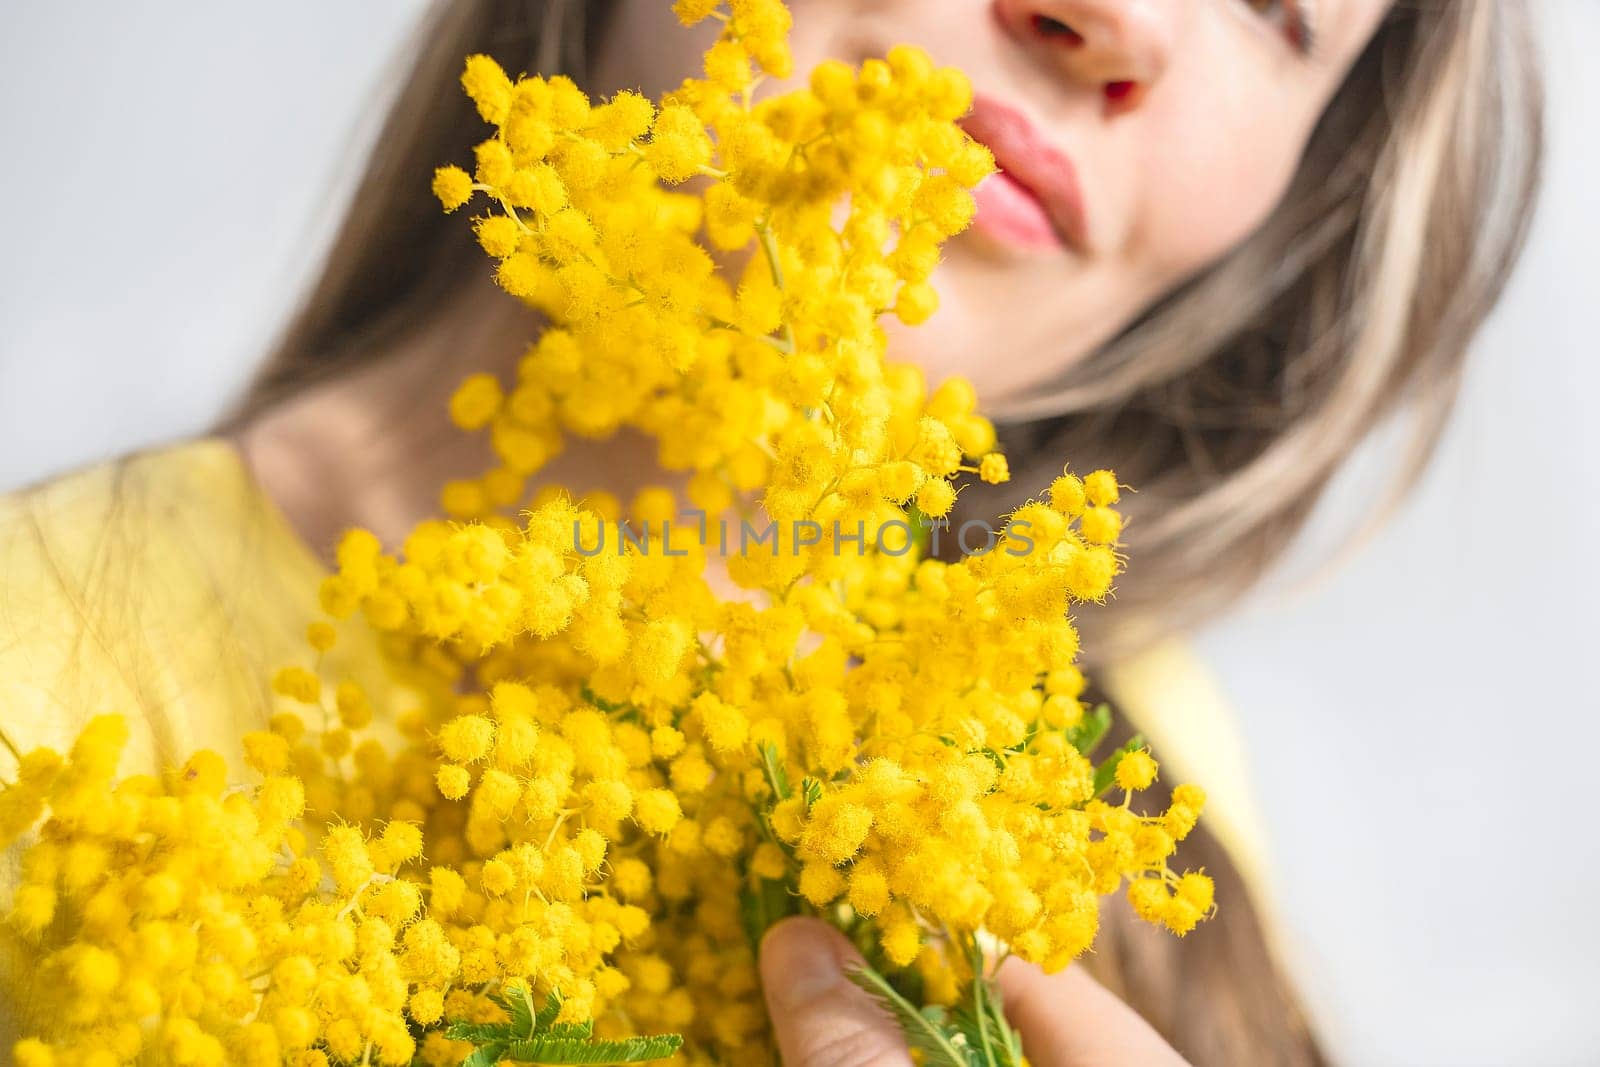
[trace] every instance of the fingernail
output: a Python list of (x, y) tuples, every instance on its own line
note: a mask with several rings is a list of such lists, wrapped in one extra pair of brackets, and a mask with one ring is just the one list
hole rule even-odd
[(815, 999), (835, 986), (843, 979), (841, 963), (832, 943), (831, 932), (813, 921), (791, 920), (774, 927), (764, 938), (761, 948), (761, 967), (770, 997), (781, 1007), (794, 1007)]

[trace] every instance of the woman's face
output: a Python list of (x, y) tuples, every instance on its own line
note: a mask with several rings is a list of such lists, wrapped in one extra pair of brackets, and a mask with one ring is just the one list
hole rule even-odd
[[(978, 213), (971, 229), (951, 242), (935, 280), (943, 303), (930, 324), (894, 336), (896, 355), (920, 363), (934, 379), (957, 372), (971, 377), (991, 412), (1045, 382), (1116, 334), (1150, 304), (1237, 244), (1269, 216), (1288, 186), (1312, 128), (1393, 0), (792, 0), (797, 79), (824, 57), (856, 62), (906, 42), (969, 74), (976, 95), (967, 130), (993, 150), (1001, 171), (977, 189)], [(666, 0), (623, 0), (599, 60), (599, 85), (661, 91), (693, 73), (714, 23), (686, 31), (676, 25)]]

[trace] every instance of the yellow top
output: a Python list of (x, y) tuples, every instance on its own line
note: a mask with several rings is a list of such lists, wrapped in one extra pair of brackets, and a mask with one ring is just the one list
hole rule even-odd
[[(237, 452), (226, 441), (206, 440), (114, 461), (0, 499), (0, 731), (17, 751), (44, 745), (65, 752), (88, 719), (111, 711), (127, 716), (130, 734), (121, 773), (156, 772), (205, 747), (237, 760), (241, 734), (262, 728), (277, 706), (268, 681), (277, 667), (309, 661), (304, 627), (318, 617), (317, 592), (324, 568), (252, 479)], [(341, 628), (339, 644), (322, 658), (329, 676), (354, 677), (380, 702), (389, 687), (372, 633), (359, 625)], [(24, 958), (8, 924), (0, 923), (0, 1049), (10, 1049), (19, 1020), (31, 1017), (25, 985), (12, 980)], [(0, 904), (18, 880), (19, 848), (0, 856)], [(0, 750), (0, 778), (10, 778), (13, 758)]]
[[(305, 626), (318, 617), (317, 588), (327, 571), (253, 479), (231, 443), (208, 439), (117, 460), (0, 500), (0, 731), (21, 752), (43, 744), (64, 751), (90, 716), (112, 711), (128, 716), (131, 737), (121, 771), (126, 774), (159, 770), (204, 747), (235, 759), (241, 734), (262, 727), (275, 707), (268, 681), (278, 666), (306, 660)], [(1234, 718), (1206, 668), (1182, 642), (1170, 642), (1102, 672), (1099, 681), (1163, 756), (1168, 780), (1195, 780), (1208, 790), (1207, 824), (1223, 841), (1260, 897), (1267, 898), (1261, 834)], [(379, 702), (388, 686), (371, 632), (358, 625), (347, 627), (323, 664), (330, 674), (358, 679)], [(11, 996), (0, 996), (0, 1047), (9, 1047), (13, 1010), (27, 1008)], [(0, 896), (8, 896), (16, 877), (14, 849), (0, 865)], [(0, 930), (0, 981), (17, 970), (6, 960), (16, 948)], [(0, 775), (11, 759), (0, 753)]]
[[(233, 754), (243, 733), (263, 727), (276, 705), (268, 681), (277, 667), (306, 661), (305, 627), (319, 617), (318, 588), (327, 571), (252, 479), (237, 452), (225, 441), (209, 439), (130, 457), (68, 475), (36, 489), (0, 498), (0, 729), (21, 750), (47, 744), (64, 752), (89, 717), (111, 711), (127, 715), (131, 732), (123, 773), (159, 769), (202, 747)], [(328, 671), (384, 686), (375, 640), (351, 642), (362, 627), (342, 631), (339, 645), (323, 658)]]

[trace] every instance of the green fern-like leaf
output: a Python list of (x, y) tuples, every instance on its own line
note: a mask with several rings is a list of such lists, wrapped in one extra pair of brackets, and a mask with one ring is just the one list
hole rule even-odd
[(741, 917), (752, 951), (758, 951), (761, 940), (766, 931), (782, 919), (799, 912), (799, 897), (791, 892), (787, 884), (779, 880), (757, 879), (755, 886), (748, 886), (741, 892), (740, 905)]
[(497, 992), (489, 995), (491, 1000), (509, 1015), (510, 1019), (504, 1039), (509, 1040), (521, 1037), (531, 1036), (536, 1030), (535, 1013), (532, 1006), (530, 994), (526, 986), (519, 983), (513, 983)]
[(679, 1035), (660, 1035), (612, 1040), (596, 1040), (540, 1035), (529, 1040), (513, 1042), (505, 1053), (509, 1059), (540, 1065), (614, 1065), (639, 1063), (666, 1058), (677, 1052), (683, 1043)]
[(552, 990), (548, 995), (544, 1004), (537, 1012), (527, 1036), (531, 1036), (539, 1031), (547, 1029), (553, 1025), (560, 1012), (565, 999), (559, 991)]
[[(910, 542), (914, 547), (919, 558), (928, 555), (933, 527), (945, 524), (940, 520), (931, 518), (913, 503), (904, 506), (905, 519), (911, 530)], [(915, 588), (915, 581), (913, 577), (913, 588)]]
[(973, 1003), (964, 1004), (951, 1014), (951, 1023), (980, 1054), (975, 1059), (984, 1067), (1023, 1067), (1024, 1061), (1020, 1036), (1005, 1017), (1000, 994), (990, 979), (984, 977), (972, 987)]
[(494, 1067), (500, 1062), (506, 1047), (503, 1043), (491, 1043), (477, 1048), (463, 1060), (462, 1067)]
[(479, 1045), (508, 1041), (518, 1035), (514, 1034), (507, 1023), (486, 1023), (454, 1022), (447, 1028), (446, 1035), (450, 1040), (464, 1041)]
[(1067, 731), (1067, 739), (1084, 757), (1090, 757), (1110, 728), (1111, 722), (1110, 706), (1102, 703)]
[(762, 744), (759, 749), (762, 760), (763, 772), (778, 801), (786, 800), (791, 794), (790, 785), (784, 765), (775, 744), (769, 741)]
[(967, 1036), (943, 1022), (944, 1012), (925, 1013), (903, 997), (883, 975), (867, 967), (856, 967), (846, 971), (847, 977), (894, 1016), (912, 1048), (922, 1053), (924, 1067), (980, 1067), (975, 1055)]

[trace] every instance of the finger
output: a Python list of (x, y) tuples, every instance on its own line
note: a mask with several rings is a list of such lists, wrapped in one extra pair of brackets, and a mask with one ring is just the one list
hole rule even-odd
[(845, 967), (862, 963), (860, 956), (839, 932), (819, 919), (803, 918), (784, 919), (764, 936), (760, 951), (761, 976), (784, 1067), (911, 1067), (912, 1061), (896, 1022), (865, 993), (846, 978)]
[(1082, 967), (1075, 965), (1049, 977), (1036, 967), (1013, 957), (1000, 968), (999, 979), (1006, 1015), (1022, 1036), (1024, 1049), (1033, 1067), (1181, 1067), (1186, 1063), (1138, 1013), (1091, 978)]

